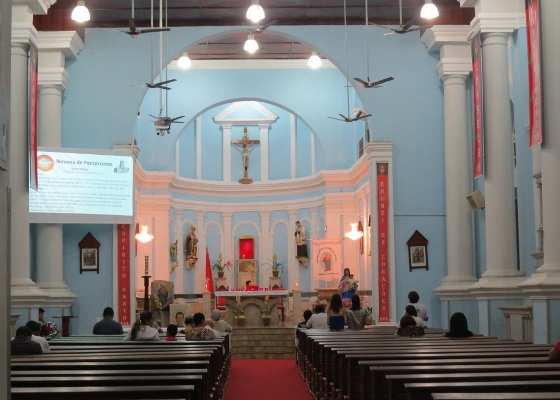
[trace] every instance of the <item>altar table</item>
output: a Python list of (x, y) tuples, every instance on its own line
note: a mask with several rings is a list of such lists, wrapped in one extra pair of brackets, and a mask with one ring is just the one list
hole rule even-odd
[(279, 290), (233, 291), (219, 291), (215, 292), (215, 297), (220, 297), (225, 299), (226, 309), (226, 318), (235, 325), (252, 327), (281, 325), (284, 318), (284, 314), (290, 294), (290, 290), (280, 289)]

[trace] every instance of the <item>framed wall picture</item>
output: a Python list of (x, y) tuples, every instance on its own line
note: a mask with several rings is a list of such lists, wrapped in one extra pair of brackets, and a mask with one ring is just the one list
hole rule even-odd
[(99, 254), (100, 244), (92, 234), (89, 231), (79, 243), (80, 265), (80, 274), (84, 272), (97, 272), (99, 275)]
[(411, 271), (415, 269), (424, 269), (428, 270), (429, 266), (428, 259), (428, 241), (420, 232), (416, 230), (407, 242), (408, 249), (409, 265), (409, 270)]

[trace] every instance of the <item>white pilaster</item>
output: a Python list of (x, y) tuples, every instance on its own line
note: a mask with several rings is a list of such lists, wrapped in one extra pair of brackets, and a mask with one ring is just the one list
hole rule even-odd
[(184, 261), (184, 254), (183, 231), (183, 226), (184, 222), (183, 218), (176, 217), (174, 227), (175, 236), (175, 240), (177, 240), (177, 266), (175, 270), (175, 293), (181, 294), (185, 294), (184, 274), (185, 270)]
[(264, 287), (268, 287), (269, 277), (272, 275), (271, 270), (272, 257), (271, 250), (271, 243), (270, 220), (271, 215), (270, 211), (261, 211), (260, 214), (261, 236), (260, 241), (260, 251), (261, 257), (259, 282), (259, 286)]
[[(224, 261), (234, 262), (234, 247), (233, 243), (232, 220), (232, 212), (223, 212), (222, 215), (223, 227), (224, 257)], [(228, 283), (232, 289), (238, 286), (234, 279), (234, 273), (233, 268), (230, 272), (226, 270), (226, 272)]]
[(263, 124), (259, 125), (260, 137), (260, 147), (261, 155), (260, 160), (261, 164), (260, 165), (260, 169), (261, 181), (267, 182), (269, 178), (269, 144), (268, 140), (269, 130), (269, 124)]
[(485, 33), (482, 38), (483, 56), (484, 107), (485, 121), (486, 149), (485, 210), (486, 250), (486, 271), (478, 282), (478, 287), (487, 288), (513, 289), (519, 281), (520, 273), (517, 268), (516, 251), (516, 237), (514, 192), (513, 131), (508, 76), (508, 33)]
[(296, 132), (297, 128), (296, 123), (296, 117), (294, 114), (290, 114), (290, 174), (291, 178), (295, 178), (297, 171), (297, 164), (296, 143)]
[(444, 295), (468, 289), (475, 281), (473, 269), (472, 211), (465, 197), (471, 190), (470, 154), (469, 149), (467, 90), (466, 81), (472, 69), (471, 48), (468, 38), (470, 26), (434, 26), (423, 35), (422, 39), (430, 51), (439, 51), (440, 59), (438, 66), (438, 72), (443, 82), (444, 110), (444, 136), (446, 215), (447, 275), (438, 289), (439, 294)]
[[(202, 159), (203, 155), (202, 148), (202, 136), (203, 132), (202, 123), (202, 117), (198, 116), (196, 119), (196, 132), (195, 136), (196, 144), (196, 153), (195, 157), (196, 161), (196, 179), (202, 179)], [(225, 145), (225, 140), (224, 143)]]
[(310, 142), (310, 156), (311, 170), (311, 174), (313, 177), (316, 173), (316, 144), (315, 133), (311, 131)]
[[(312, 208), (310, 213), (311, 215), (311, 240), (315, 240), (320, 238), (320, 228), (319, 224), (320, 224), (319, 212), (317, 208)], [(316, 275), (312, 273), (311, 276), (311, 288), (319, 288), (319, 283)], [(310, 254), (313, 254), (313, 248), (309, 248)], [(313, 262), (313, 260), (310, 260), (310, 269)]]
[(231, 131), (232, 125), (222, 125), (223, 139), (222, 149), (223, 153), (223, 182), (231, 182)]
[(293, 210), (289, 211), (288, 228), (288, 276), (289, 288), (293, 289), (296, 287), (296, 283), (299, 287), (299, 265), (298, 261), (296, 257), (297, 252), (294, 234), (296, 221), (298, 220), (298, 212)]
[(560, 27), (557, 19), (560, 14), (560, 2), (552, 0), (541, 0), (541, 27), (543, 98), (543, 127), (544, 143), (541, 150), (542, 180), (542, 210), (544, 238), (543, 243), (544, 256), (543, 264), (529, 280), (522, 285), (528, 290), (546, 292), (557, 295), (560, 287), (560, 247), (557, 242), (560, 235), (560, 214), (557, 209), (560, 202), (560, 173), (560, 137), (558, 128), (560, 124), (560, 114), (557, 110), (560, 103), (560, 80), (558, 73), (560, 66), (560, 50), (557, 42), (560, 35)]
[(27, 90), (28, 52), (30, 43), (35, 43), (37, 33), (33, 25), (33, 9), (28, 5), (13, 5), (12, 10), (11, 82), (9, 152), (9, 176), (11, 212), (10, 217), (10, 257), (12, 305), (31, 303), (44, 297), (44, 292), (38, 288), (31, 278), (29, 217), (28, 206), (28, 143), (27, 119), (28, 101)]
[(199, 255), (195, 273), (194, 293), (204, 293), (205, 289), (205, 269), (207, 241), (206, 239), (207, 235), (204, 222), (205, 222), (205, 211), (196, 211), (196, 223), (199, 242), (198, 243), (198, 249)]
[[(62, 100), (63, 92), (67, 84), (67, 74), (65, 68), (66, 58), (75, 58), (77, 54), (83, 47), (83, 43), (77, 32), (65, 31), (63, 32), (39, 32), (37, 38), (37, 44), (39, 51), (38, 77), (40, 90), (39, 101), (39, 123), (38, 138), (40, 146), (55, 148), (61, 147), (62, 137)], [(55, 303), (65, 306), (70, 306), (75, 296), (64, 282), (63, 271), (63, 229), (61, 224), (38, 224), (37, 229), (37, 284), (48, 294), (50, 303)]]

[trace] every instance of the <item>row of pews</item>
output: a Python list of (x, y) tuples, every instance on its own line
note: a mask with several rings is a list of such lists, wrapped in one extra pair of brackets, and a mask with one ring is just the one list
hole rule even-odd
[(298, 329), (297, 334), (297, 351), (296, 360), (309, 388), (317, 400), (396, 400), (400, 399), (417, 400), (513, 400), (560, 399), (560, 364), (547, 361), (550, 346), (479, 336), (466, 339), (447, 339), (440, 330), (427, 330), (425, 337), (409, 338), (395, 336), (395, 328), (379, 326), (361, 331), (349, 331), (335, 332)]
[(124, 341), (122, 336), (84, 336), (59, 339), (50, 342), (51, 352), (46, 354), (30, 356), (14, 356), (11, 360), (11, 399), (40, 400), (53, 399), (62, 400), (75, 399), (86, 400), (132, 399), (141, 400), (219, 400), (223, 398), (223, 389), (229, 370), (230, 360), (229, 337), (208, 341), (186, 341), (179, 336), (177, 342), (139, 342)]

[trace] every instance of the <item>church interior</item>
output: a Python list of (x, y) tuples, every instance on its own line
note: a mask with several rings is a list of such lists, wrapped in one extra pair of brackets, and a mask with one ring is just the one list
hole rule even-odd
[(237, 400), (248, 398), (337, 400), (394, 399), (560, 399), (560, 212), (560, 75), (560, 0), (5, 0), (0, 3), (0, 263), (0, 338), (0, 399), (162, 399)]

